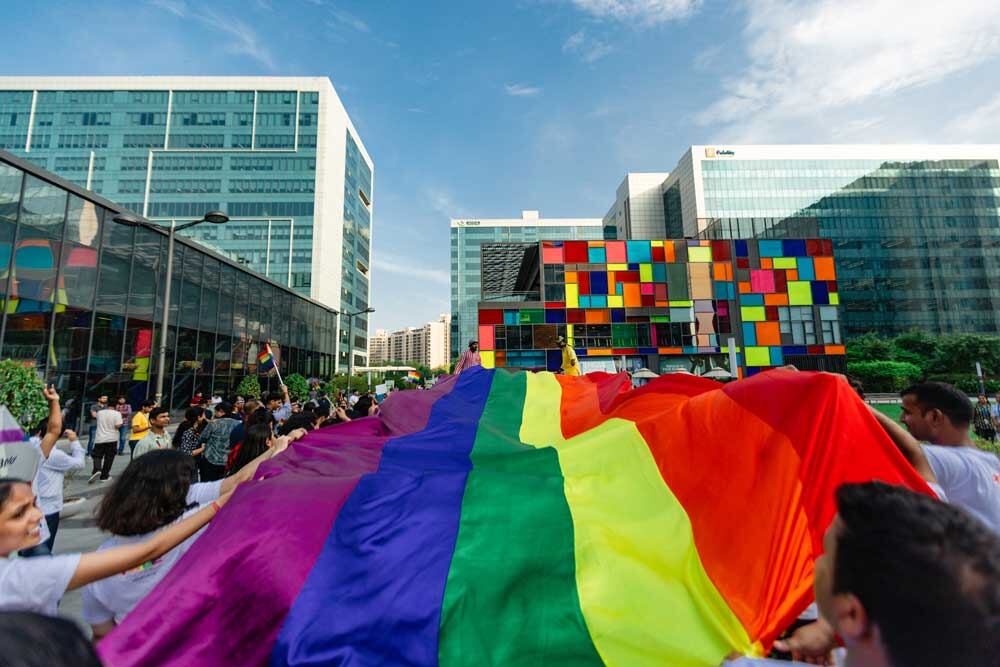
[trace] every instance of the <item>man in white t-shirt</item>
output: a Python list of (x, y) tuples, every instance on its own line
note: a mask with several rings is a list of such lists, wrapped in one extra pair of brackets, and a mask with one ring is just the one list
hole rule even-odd
[[(897, 446), (914, 467), (930, 484), (943, 492), (943, 498), (969, 512), (996, 533), (1000, 535), (1000, 461), (995, 454), (978, 449), (971, 440), (969, 430), (973, 414), (972, 404), (966, 395), (949, 384), (938, 382), (923, 382), (902, 391), (902, 423), (906, 426), (905, 430), (888, 417), (876, 411), (875, 416)], [(932, 443), (921, 446), (920, 441)]]
[[(122, 622), (125, 616), (156, 586), (202, 533), (202, 529), (160, 558), (123, 573), (90, 584), (83, 589), (83, 616), (85, 621), (94, 627), (95, 639), (105, 634)], [(186, 498), (189, 508), (177, 521), (182, 520), (220, 497), (223, 480), (212, 482), (192, 484)], [(99, 551), (127, 544), (143, 542), (158, 531), (126, 537), (114, 536), (107, 540), (99, 547)]]
[(123, 418), (120, 412), (112, 406), (106, 405), (96, 415), (95, 443), (93, 449), (93, 468), (89, 483), (93, 483), (98, 480), (105, 482), (110, 480), (110, 472), (117, 450)]

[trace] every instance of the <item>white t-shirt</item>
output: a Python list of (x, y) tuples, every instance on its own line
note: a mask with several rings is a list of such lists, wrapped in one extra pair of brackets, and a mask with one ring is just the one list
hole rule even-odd
[(57, 606), (76, 570), (80, 559), (80, 554), (68, 554), (56, 556), (40, 556), (28, 558), (0, 558), (0, 611), (30, 611), (52, 616), (57, 616)]
[[(85, 621), (91, 625), (113, 620), (119, 625), (125, 617), (163, 578), (203, 532), (203, 528), (182, 543), (157, 560), (147, 562), (126, 572), (87, 585), (83, 590), (83, 616)], [(178, 521), (199, 510), (201, 505), (210, 503), (219, 497), (223, 480), (190, 485), (186, 501), (197, 506), (186, 512)], [(114, 536), (103, 543), (97, 551), (127, 544), (133, 544), (145, 541), (158, 531), (153, 531), (147, 534), (127, 537)]]
[[(53, 447), (47, 459), (43, 459), (37, 470), (34, 482), (34, 486), (39, 507), (45, 515), (53, 514), (62, 510), (63, 505), (64, 476), (66, 471), (83, 468), (85, 464), (85, 452), (77, 439), (70, 443), (71, 452), (67, 453), (57, 446)], [(41, 453), (40, 441), (35, 445)]]
[(120, 436), (119, 430), (123, 423), (122, 414), (112, 407), (109, 407), (101, 410), (97, 413), (95, 439), (93, 444), (100, 443), (113, 442), (117, 443)]
[(923, 445), (924, 452), (935, 475), (949, 502), (963, 508), (992, 529), (995, 533), (1000, 534), (1000, 460), (996, 455), (970, 447), (954, 446)]

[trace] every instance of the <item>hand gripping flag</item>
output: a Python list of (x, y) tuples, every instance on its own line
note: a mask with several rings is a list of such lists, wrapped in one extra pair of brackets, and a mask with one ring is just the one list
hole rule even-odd
[(812, 600), (813, 562), (822, 550), (822, 535), (835, 513), (834, 491), (841, 483), (877, 479), (930, 493), (847, 384), (834, 375), (777, 370), (725, 386), (692, 376), (665, 376), (633, 391), (624, 375), (561, 376), (474, 368), (425, 392), (399, 392), (388, 399), (379, 416), (314, 432), (259, 470), (256, 480), (245, 484), (166, 578), (98, 648), (107, 664), (117, 667), (148, 665), (525, 665), (716, 666), (729, 654), (760, 655)]
[(275, 360), (270, 347), (269, 343), (264, 343), (262, 346), (260, 351), (257, 356), (258, 366), (258, 372), (266, 372), (275, 367)]

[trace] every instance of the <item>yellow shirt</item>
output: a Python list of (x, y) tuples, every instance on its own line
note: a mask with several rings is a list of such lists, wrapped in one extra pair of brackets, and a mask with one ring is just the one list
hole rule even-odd
[(575, 352), (571, 346), (567, 345), (562, 348), (562, 365), (561, 367), (565, 375), (579, 376), (580, 372), (579, 363)]
[(139, 410), (132, 418), (131, 425), (132, 430), (130, 437), (130, 441), (136, 441), (142, 438), (149, 433), (149, 422), (147, 414)]

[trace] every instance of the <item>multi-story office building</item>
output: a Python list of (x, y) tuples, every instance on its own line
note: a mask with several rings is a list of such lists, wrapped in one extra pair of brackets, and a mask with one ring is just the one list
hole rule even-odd
[[(0, 358), (12, 359), (33, 367), (78, 406), (102, 394), (126, 396), (134, 407), (154, 394), (161, 337), (168, 235), (155, 227), (132, 227), (112, 220), (122, 207), (0, 150)], [(206, 395), (231, 393), (244, 376), (257, 374), (257, 354), (262, 342), (270, 342), (278, 357), (282, 375), (327, 376), (333, 372), (336, 335), (336, 312), (290, 288), (245, 269), (241, 265), (190, 240), (178, 238), (175, 247), (164, 384), (166, 405), (183, 408), (197, 390)], [(260, 375), (264, 388), (270, 378)]]
[(837, 263), (845, 336), (856, 336), (872, 330), (889, 336), (915, 328), (932, 333), (967, 332), (1000, 333), (1000, 197), (1000, 145), (791, 145), (783, 146), (691, 146), (660, 186), (664, 237), (740, 238), (816, 236), (831, 239)]
[(484, 255), (480, 248), (485, 244), (518, 244), (537, 245), (538, 240), (598, 240), (604, 237), (603, 222), (600, 218), (541, 219), (537, 211), (523, 211), (520, 219), (451, 219), (451, 304), (450, 361), (455, 361), (469, 341), (478, 338), (478, 303), (501, 297), (506, 301), (517, 298), (512, 292), (517, 279), (518, 264), (512, 263), (502, 254), (501, 246), (491, 245), (492, 250)]
[[(0, 146), (163, 225), (195, 219), (214, 208), (227, 212), (232, 221), (221, 228), (204, 224), (189, 231), (190, 236), (228, 256), (241, 265), (342, 312), (363, 310), (369, 305), (374, 165), (328, 78), (230, 77), (0, 77)], [(364, 315), (355, 318), (354, 341), (347, 341), (346, 321), (338, 327), (337, 365), (346, 367), (350, 349), (358, 366), (366, 364), (368, 318)]]
[(664, 201), (662, 194), (662, 186), (668, 173), (628, 173), (617, 189), (615, 202), (604, 217), (604, 224), (607, 231), (606, 238), (619, 239), (657, 239), (663, 237)]
[(411, 327), (390, 333), (379, 329), (369, 340), (369, 357), (373, 366), (391, 362), (399, 362), (407, 364), (418, 364), (433, 368), (442, 367), (449, 361), (450, 315), (441, 315), (437, 321), (427, 323), (420, 327)]

